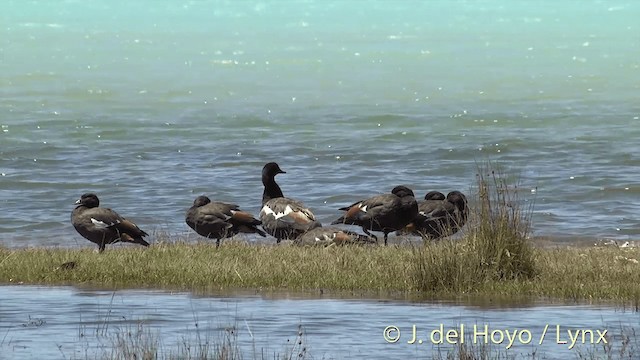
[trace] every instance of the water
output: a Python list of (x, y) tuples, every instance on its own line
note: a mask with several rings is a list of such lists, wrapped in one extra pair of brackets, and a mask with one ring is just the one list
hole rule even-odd
[(534, 234), (562, 241), (578, 239), (591, 242), (599, 238), (634, 240), (640, 234), (638, 168), (640, 164), (640, 105), (636, 99), (640, 89), (639, 3), (635, 1), (566, 1), (549, 7), (526, 1), (379, 1), (364, 6), (361, 1), (180, 1), (148, 2), (4, 0), (0, 7), (0, 245), (12, 247), (89, 245), (69, 225), (73, 203), (83, 192), (96, 191), (105, 205), (136, 221), (145, 230), (185, 234), (184, 212), (198, 194), (236, 203), (257, 214), (261, 198), (260, 167), (275, 159), (287, 173), (278, 177), (285, 194), (304, 201), (324, 223), (338, 217), (338, 208), (360, 198), (383, 192), (400, 183), (412, 186), (420, 197), (430, 190), (471, 190), (478, 160), (497, 159), (508, 171), (521, 177), (521, 187), (529, 201), (535, 201)]
[[(60, 287), (4, 286), (0, 288), (0, 358), (96, 358), (112, 352), (117, 336), (142, 329), (149, 342), (159, 344), (160, 352), (177, 354), (180, 344), (220, 343), (227, 329), (235, 329), (240, 349), (247, 358), (253, 358), (254, 349), (266, 351), (267, 358), (273, 358), (272, 354), (290, 351), (298, 333), (298, 326), (302, 326), (304, 346), (313, 358), (339, 359), (360, 358), (429, 358), (439, 350), (444, 354), (452, 347), (448, 345), (433, 345), (430, 334), (442, 326), (445, 333), (463, 325), (468, 344), (473, 338), (473, 326), (480, 333), (487, 325), (490, 332), (497, 330), (531, 334), (530, 344), (525, 334), (507, 352), (512, 355), (543, 354), (552, 359), (572, 357), (602, 348), (602, 343), (595, 346), (580, 341), (570, 350), (566, 330), (593, 330), (594, 335), (607, 330), (607, 341), (618, 350), (624, 333), (629, 336), (639, 325), (638, 313), (605, 306), (528, 303), (506, 305), (493, 301), (471, 304), (452, 302), (436, 302), (416, 303), (394, 300), (373, 300), (320, 298), (310, 299), (288, 294), (270, 297), (256, 295), (237, 297), (200, 297), (187, 294), (133, 290), (111, 292)], [(382, 332), (388, 325), (400, 328), (400, 339), (394, 343), (386, 342)], [(495, 334), (491, 349), (504, 353), (509, 342)], [(418, 339), (412, 345), (413, 331), (416, 324)], [(539, 342), (546, 325), (550, 325), (540, 346)], [(636, 339), (632, 336), (631, 348), (637, 347)], [(477, 342), (484, 342), (484, 336), (478, 335)], [(560, 335), (555, 334), (559, 324)], [(597, 334), (592, 342), (600, 340)]]

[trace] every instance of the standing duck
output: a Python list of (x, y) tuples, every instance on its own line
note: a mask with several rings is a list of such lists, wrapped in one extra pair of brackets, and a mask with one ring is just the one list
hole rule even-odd
[(403, 228), (414, 219), (418, 212), (418, 206), (412, 190), (404, 186), (396, 186), (390, 194), (383, 194), (364, 200), (355, 203), (347, 207), (339, 209), (347, 212), (331, 224), (345, 224), (360, 225), (366, 234), (376, 239), (378, 238), (368, 231), (379, 231), (384, 233), (384, 242), (386, 247), (389, 233)]
[(437, 192), (430, 192), (425, 195), (425, 200), (419, 203), (419, 213), (409, 225), (397, 233), (421, 235), (424, 239), (438, 239), (452, 235), (462, 228), (466, 222), (468, 217), (468, 209), (466, 196), (459, 191), (451, 191), (444, 198), (444, 194)]
[(218, 247), (222, 238), (226, 238), (231, 237), (241, 232), (246, 233), (256, 233), (263, 237), (267, 235), (257, 227), (261, 222), (248, 213), (240, 210), (238, 205), (220, 202), (213, 202), (206, 196), (198, 196), (194, 201), (193, 206), (187, 211), (185, 220), (188, 226), (201, 236), (217, 240), (215, 245)]
[(90, 241), (98, 245), (99, 252), (104, 252), (106, 244), (110, 244), (118, 242), (123, 242), (139, 244), (145, 246), (149, 246), (149, 243), (142, 238), (148, 234), (142, 230), (133, 222), (122, 217), (114, 211), (108, 208), (103, 208), (99, 207), (99, 200), (96, 194), (92, 193), (85, 193), (75, 202), (76, 206), (71, 215), (71, 221), (76, 230), (84, 237)]
[(269, 234), (276, 238), (278, 244), (283, 239), (295, 239), (301, 234), (322, 225), (316, 220), (314, 215), (302, 202), (284, 197), (281, 189), (275, 181), (275, 176), (286, 172), (280, 169), (277, 163), (271, 162), (264, 165), (262, 172), (262, 180), (264, 187), (262, 202), (262, 208), (259, 215), (264, 230)]

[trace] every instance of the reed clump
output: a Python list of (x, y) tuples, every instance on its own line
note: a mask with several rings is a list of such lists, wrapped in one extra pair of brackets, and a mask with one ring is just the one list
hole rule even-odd
[(471, 199), (473, 204), (467, 229), (461, 240), (448, 240), (415, 248), (415, 276), (418, 288), (424, 291), (435, 292), (472, 292), (482, 287), (489, 282), (524, 280), (532, 279), (538, 273), (535, 262), (534, 249), (528, 238), (530, 231), (530, 222), (533, 208), (532, 204), (524, 207), (525, 202), (519, 198), (518, 187), (510, 185), (507, 178), (495, 164), (488, 163), (478, 166), (476, 190)]
[[(85, 359), (94, 359), (127, 360), (133, 359), (150, 360), (238, 360), (245, 359), (264, 360), (268, 359), (281, 360), (300, 360), (312, 358), (309, 353), (305, 331), (301, 324), (291, 338), (287, 337), (284, 344), (275, 344), (276, 350), (256, 344), (256, 340), (251, 332), (243, 333), (235, 326), (227, 326), (222, 329), (201, 331), (197, 327), (189, 336), (178, 339), (173, 339), (161, 336), (160, 332), (148, 325), (144, 321), (122, 326), (106, 322), (93, 332), (85, 328), (81, 329), (82, 336), (79, 340), (79, 345), (85, 347)], [(66, 354), (61, 350), (63, 358), (68, 358)], [(71, 359), (82, 359), (71, 355)]]

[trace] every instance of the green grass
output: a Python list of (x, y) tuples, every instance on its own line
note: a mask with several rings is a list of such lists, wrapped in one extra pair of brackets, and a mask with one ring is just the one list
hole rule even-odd
[[(38, 248), (14, 250), (0, 249), (0, 283), (65, 284), (80, 284), (109, 287), (147, 287), (192, 289), (196, 290), (246, 288), (313, 290), (320, 289), (343, 290), (404, 290), (410, 287), (410, 266), (413, 255), (411, 249), (396, 249), (380, 247), (353, 247), (329, 248), (261, 245), (254, 245), (238, 242), (226, 242), (218, 249), (212, 243), (177, 243), (157, 244), (148, 248), (126, 247), (109, 249), (100, 255), (91, 249), (42, 249)], [(59, 264), (75, 260), (77, 266), (72, 269), (60, 269)]]
[(536, 265), (534, 249), (528, 240), (530, 220), (533, 206), (524, 207), (516, 187), (510, 188), (505, 176), (493, 168), (490, 164), (478, 167), (476, 196), (474, 205), (471, 212), (466, 235), (462, 241), (453, 241), (449, 240), (434, 246), (429, 244), (415, 250), (416, 258), (414, 274), (417, 274), (418, 286), (421, 290), (429, 292), (448, 292), (467, 293), (480, 290), (487, 284), (512, 283), (534, 279), (538, 273)]
[[(483, 296), (521, 296), (569, 299), (610, 300), (638, 303), (640, 298), (640, 251), (636, 248), (599, 247), (587, 248), (532, 248), (530, 256), (535, 266), (535, 272), (523, 274), (514, 270), (505, 271), (499, 264), (505, 250), (496, 250), (492, 256), (480, 256), (469, 241), (444, 240), (438, 243), (414, 246), (366, 247), (351, 246), (326, 248), (245, 244), (240, 242), (226, 242), (218, 249), (211, 243), (173, 243), (157, 244), (148, 248), (128, 247), (113, 247), (101, 254), (95, 253), (93, 248), (77, 249), (53, 249), (35, 248), (11, 250), (0, 248), (0, 284), (14, 284), (77, 285), (104, 288), (162, 288), (205, 292), (218, 290), (249, 289), (339, 292), (344, 291), (391, 293), (401, 292), (408, 296), (445, 297), (473, 294)], [(61, 269), (60, 264), (74, 260), (77, 265), (72, 269)]]
[[(157, 288), (209, 292), (240, 289), (281, 290), (308, 292), (354, 292), (378, 295), (389, 293), (407, 297), (454, 297), (467, 296), (547, 298), (610, 301), (631, 304), (637, 307), (640, 302), (640, 253), (636, 248), (594, 247), (540, 248), (528, 241), (533, 201), (521, 198), (517, 182), (504, 175), (495, 164), (479, 165), (474, 194), (470, 199), (472, 211), (461, 239), (419, 243), (412, 242), (386, 247), (380, 246), (304, 247), (269, 244), (251, 244), (239, 241), (227, 241), (219, 248), (207, 241), (195, 243), (165, 236), (148, 248), (129, 246), (111, 246), (102, 254), (95, 253), (94, 248), (70, 249), (46, 248), (10, 249), (0, 248), (0, 284), (14, 284), (77, 285), (104, 288)], [(72, 261), (77, 265), (67, 270), (60, 265)]]

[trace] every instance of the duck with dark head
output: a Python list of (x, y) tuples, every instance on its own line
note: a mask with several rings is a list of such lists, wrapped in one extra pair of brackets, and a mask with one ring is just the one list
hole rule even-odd
[(216, 239), (216, 246), (219, 246), (222, 238), (229, 238), (239, 233), (256, 233), (261, 236), (265, 237), (266, 235), (258, 226), (262, 222), (256, 219), (249, 213), (240, 210), (239, 205), (221, 202), (213, 202), (206, 196), (198, 196), (194, 201), (193, 205), (186, 213), (185, 221), (190, 228), (200, 235), (212, 239)]
[(124, 242), (137, 244), (149, 247), (149, 243), (142, 238), (149, 235), (142, 230), (133, 222), (124, 218), (114, 211), (108, 208), (99, 207), (100, 202), (96, 194), (92, 193), (85, 193), (75, 202), (76, 206), (71, 215), (71, 221), (75, 229), (86, 239), (98, 245), (99, 252), (104, 252), (106, 244), (110, 244), (118, 242)]
[(466, 223), (468, 216), (468, 208), (466, 196), (459, 191), (450, 191), (445, 198), (443, 193), (431, 191), (425, 195), (425, 200), (419, 202), (419, 212), (411, 223), (401, 230), (396, 233), (401, 234), (410, 234), (422, 236), (425, 240), (429, 239), (434, 240), (450, 236), (459, 231)]
[(321, 226), (320, 222), (316, 220), (315, 216), (310, 209), (301, 202), (290, 198), (284, 197), (282, 190), (275, 180), (276, 175), (285, 173), (276, 162), (271, 162), (264, 165), (262, 172), (262, 181), (264, 188), (262, 199), (262, 207), (259, 216), (263, 228), (267, 233), (276, 238), (278, 244), (283, 239), (294, 239), (303, 233), (310, 230)]
[(405, 186), (396, 186), (391, 192), (391, 194), (382, 194), (363, 200), (356, 202), (349, 206), (340, 208), (340, 210), (347, 212), (331, 224), (348, 224), (361, 226), (365, 234), (377, 238), (368, 231), (378, 231), (384, 233), (384, 242), (386, 246), (388, 242), (388, 234), (402, 228), (412, 221), (418, 212), (418, 206), (412, 190)]

